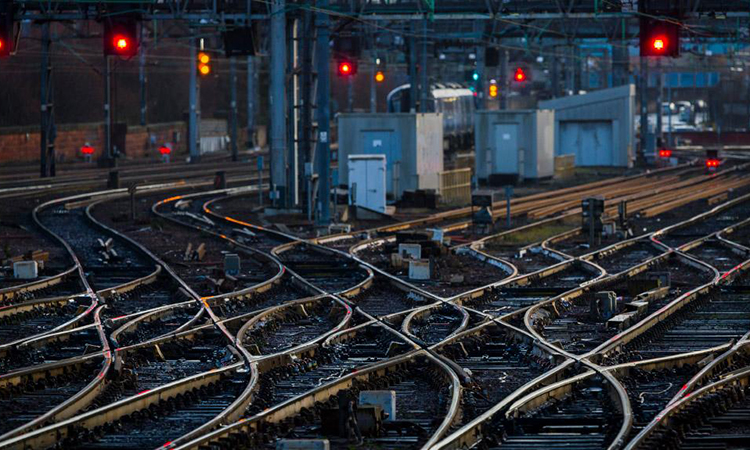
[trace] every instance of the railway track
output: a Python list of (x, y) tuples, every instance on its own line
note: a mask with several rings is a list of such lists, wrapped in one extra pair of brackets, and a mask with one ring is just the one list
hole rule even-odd
[(0, 290), (0, 307), (4, 308), (39, 299), (69, 296), (84, 292), (80, 282), (76, 279), (73, 268), (55, 275), (38, 281), (34, 281), (10, 287)]
[(304, 243), (285, 246), (277, 250), (274, 253), (284, 265), (292, 270), (306, 280), (326, 292), (338, 292), (345, 291), (361, 283), (369, 277), (369, 273), (352, 260), (336, 254), (327, 253), (316, 248), (312, 248)]
[[(64, 212), (58, 205), (40, 210), (40, 222), (64, 239), (82, 276), (79, 294), (92, 309), (67, 329), (27, 337), (5, 349), (13, 356), (3, 368), (0, 386), (25, 403), (32, 400), (18, 392), (60, 392), (50, 403), (8, 425), (0, 447), (112, 448), (124, 444), (141, 448), (275, 448), (288, 439), (327, 439), (332, 448), (437, 449), (462, 448), (620, 448), (657, 437), (653, 423), (675, 405), (742, 372), (747, 363), (744, 341), (750, 323), (744, 269), (748, 254), (742, 244), (744, 201), (735, 199), (707, 213), (622, 243), (569, 254), (554, 245), (577, 232), (575, 225), (555, 218), (547, 228), (530, 221), (528, 228), (447, 250), (438, 264), (464, 258), (492, 268), (473, 283), (435, 290), (359, 258), (358, 248), (371, 248), (374, 241), (342, 236), (327, 246), (221, 214), (223, 200), (236, 194), (231, 190), (185, 194), (142, 194), (137, 215), (174, 234), (176, 239), (162, 244), (135, 222), (107, 220), (130, 206), (115, 195), (105, 200), (69, 200)], [(248, 268), (244, 281), (217, 290), (199, 264), (180, 264), (179, 257), (186, 242), (207, 242), (208, 251), (238, 253)], [(370, 390), (394, 391), (397, 407), (393, 414), (364, 400)], [(412, 223), (415, 228), (445, 224), (460, 231), (460, 214)], [(615, 291), (612, 315), (604, 320), (597, 293)], [(58, 408), (93, 383), (100, 387), (85, 401)], [(637, 182), (628, 179), (608, 196), (635, 195)], [(45, 294), (39, 298), (8, 300), (10, 309), (31, 301), (51, 301)], [(80, 374), (70, 392), (60, 372)], [(553, 206), (543, 195), (527, 214)], [(376, 232), (397, 243), (394, 226)], [(608, 319), (636, 311), (613, 327)], [(584, 191), (570, 190), (571, 206)], [(86, 229), (84, 240), (68, 229)], [(54, 417), (29, 425), (52, 410)], [(214, 257), (206, 267), (220, 265)]]
[(720, 231), (732, 225), (740, 222), (746, 219), (750, 213), (750, 196), (744, 196), (724, 204), (712, 210), (694, 217), (689, 220), (666, 228), (655, 234), (652, 238), (672, 248), (677, 248), (696, 240)]
[(248, 407), (248, 415), (255, 416), (269, 408), (278, 406), (362, 368), (380, 363), (389, 358), (399, 356), (411, 350), (410, 344), (384, 327), (371, 323), (367, 323), (332, 334), (321, 346), (302, 351), (296, 360), (288, 360), (283, 364), (264, 371), (260, 374), (257, 400)]
[[(223, 171), (229, 183), (255, 183), (258, 179), (255, 163), (244, 165), (233, 162), (204, 162), (199, 166), (183, 163), (172, 163), (167, 166), (170, 170), (165, 172), (163, 164), (140, 166), (126, 166), (113, 169), (72, 170), (67, 173), (63, 172), (56, 177), (39, 180), (37, 172), (22, 175), (15, 172), (12, 176), (0, 175), (0, 198), (10, 199), (25, 198), (53, 192), (57, 194), (87, 190), (93, 191), (107, 188), (110, 170), (116, 170), (119, 174), (119, 182), (124, 185), (165, 183), (201, 185), (212, 186), (216, 172)], [(268, 179), (268, 172), (263, 172), (264, 181)]]
[[(502, 325), (495, 322), (489, 322), (466, 331), (438, 346), (440, 354), (444, 355), (460, 367), (468, 378), (462, 393), (462, 417), (453, 427), (457, 429), (469, 423), (502, 402), (510, 398), (517, 391), (557, 367), (564, 359), (528, 341), (520, 339), (518, 334)], [(536, 387), (542, 386), (540, 382)]]
[(412, 291), (409, 291), (395, 284), (390, 280), (381, 276), (376, 276), (373, 281), (372, 285), (366, 289), (360, 290), (355, 294), (347, 296), (354, 306), (375, 317), (383, 317), (399, 313), (413, 309), (420, 306), (424, 306), (430, 302), (423, 296)]
[(94, 324), (88, 324), (70, 330), (44, 335), (34, 339), (28, 340), (16, 346), (8, 348), (0, 364), (0, 373), (4, 374), (19, 369), (38, 365), (50, 362), (62, 361), (94, 353), (99, 353), (103, 350), (103, 346), (100, 335)]
[(684, 398), (663, 411), (640, 432), (626, 448), (631, 449), (660, 448), (690, 449), (709, 448), (742, 448), (747, 442), (748, 434), (747, 411), (748, 403), (747, 379), (750, 371), (746, 368), (733, 373), (722, 380), (708, 385), (698, 390), (692, 396)]
[[(102, 230), (91, 225), (81, 207), (75, 209), (55, 210), (51, 213), (44, 211), (38, 215), (46, 228), (62, 238), (72, 253), (81, 273), (85, 273), (84, 284), (89, 288), (90, 283), (101, 289), (96, 299), (103, 304), (109, 298), (115, 312), (126, 312), (123, 307), (129, 307), (136, 312), (156, 301), (157, 309), (171, 306), (164, 304), (165, 295), (152, 295), (156, 291), (168, 292), (176, 289), (174, 284), (144, 291), (143, 287), (157, 281), (161, 266), (149, 259), (149, 253), (127, 241), (122, 241), (118, 236), (101, 238)], [(142, 395), (152, 397), (150, 406), (159, 406), (159, 397), (148, 395), (153, 391), (167, 390), (172, 383), (182, 384), (197, 376), (206, 379), (212, 377), (201, 374), (189, 376), (190, 365), (175, 363), (175, 357), (169, 360), (167, 343), (164, 352), (156, 343), (156, 351), (149, 352), (169, 362), (165, 367), (154, 360), (145, 365), (152, 371), (141, 369), (142, 364), (136, 364), (141, 372), (141, 387), (148, 386), (138, 393), (128, 391), (128, 387), (138, 386), (131, 366), (120, 364), (114, 381), (108, 382), (102, 378), (106, 370), (99, 371), (97, 387), (82, 406), (91, 405), (113, 411), (105, 414), (107, 422), (94, 424), (86, 421), (99, 419), (89, 411), (62, 422), (22, 435), (18, 439), (41, 443), (53, 432), (59, 437), (62, 429), (67, 447), (83, 443), (107, 441), (101, 434), (103, 429), (116, 423), (122, 425), (121, 419), (126, 416), (128, 423), (131, 419), (152, 416), (154, 409), (134, 408), (128, 405), (140, 403)], [(184, 399), (174, 397), (166, 409), (174, 409), (174, 399), (187, 409), (196, 402), (204, 407), (201, 415), (199, 410), (184, 413), (196, 422), (184, 421), (188, 430), (205, 427), (220, 413), (235, 403), (236, 398), (225, 405), (228, 396), (215, 391), (216, 380), (198, 386), (198, 394), (207, 399), (186, 395)], [(230, 384), (240, 386), (243, 394), (250, 381), (253, 371), (242, 371), (242, 375), (237, 375), (234, 370), (221, 370), (221, 376), (241, 377), (245, 381)], [(160, 425), (154, 423), (154, 434), (150, 439), (161, 439)], [(97, 324), (102, 335), (100, 311), (106, 308), (106, 304), (97, 311)], [(131, 429), (130, 433), (144, 440), (146, 435), (139, 434), (139, 427)], [(85, 237), (78, 237), (72, 227), (86, 230)], [(104, 353), (108, 362), (112, 361), (111, 353), (105, 343)], [(226, 343), (226, 336), (219, 331), (218, 338)], [(173, 430), (178, 438), (185, 430)], [(155, 267), (155, 271), (145, 276), (132, 278), (149, 272)], [(191, 347), (196, 356), (200, 353), (197, 347)], [(182, 346), (178, 348), (183, 354), (188, 347)], [(71, 415), (67, 413), (56, 418), (63, 419)], [(226, 390), (223, 384), (217, 389), (222, 392)], [(61, 220), (62, 216), (70, 217), (68, 222)], [(213, 348), (211, 353), (215, 356), (219, 353)], [(85, 388), (79, 390), (73, 397), (83, 392)], [(92, 245), (92, 238), (96, 238), (96, 245)], [(3, 436), (12, 438), (16, 433)], [(123, 358), (118, 349), (119, 360)], [(206, 402), (213, 402), (213, 408)]]
[(494, 418), (491, 433), (482, 439), (482, 445), (488, 449), (508, 448), (515, 449), (559, 448), (598, 449), (608, 448), (614, 441), (622, 424), (621, 406), (612, 398), (609, 384), (589, 371), (575, 375), (564, 381), (552, 384), (541, 389), (537, 392), (555, 393), (554, 397), (539, 397), (533, 393), (510, 407), (506, 413)]
[(676, 256), (666, 255), (616, 277), (610, 277), (589, 285), (577, 296), (562, 296), (545, 304), (534, 305), (526, 314), (532, 327), (549, 342), (576, 354), (584, 354), (593, 350), (610, 338), (675, 300), (685, 293), (712, 281), (715, 275), (707, 268), (699, 271)]
[(59, 331), (82, 322), (94, 306), (88, 297), (63, 296), (46, 299), (33, 300), (0, 309), (0, 352), (7, 348), (12, 347), (36, 336), (55, 331)]
[(252, 355), (262, 355), (279, 353), (302, 344), (305, 344), (344, 326), (350, 317), (346, 310), (331, 297), (315, 297), (288, 303), (269, 310), (265, 313), (260, 314), (247, 322), (238, 333), (238, 338)]
[[(347, 388), (338, 391), (336, 395), (315, 403), (301, 411), (279, 422), (268, 420), (262, 422), (258, 420), (246, 426), (254, 426), (258, 429), (251, 434), (237, 433), (223, 441), (224, 448), (274, 448), (280, 442), (287, 439), (327, 439), (332, 448), (345, 449), (359, 442), (364, 446), (386, 449), (422, 448), (442, 425), (449, 408), (448, 400), (449, 380), (441, 369), (421, 356), (409, 361), (401, 359), (397, 362), (372, 366), (366, 370), (368, 377), (349, 375), (351, 382)], [(377, 428), (367, 427), (363, 421), (358, 433), (346, 425), (338, 426), (325, 425), (332, 419), (338, 424), (338, 414), (343, 408), (350, 407), (363, 393), (372, 390), (389, 390), (395, 394), (397, 411)], [(375, 408), (359, 405), (357, 410), (365, 414), (378, 413)]]
[(404, 321), (402, 329), (405, 333), (413, 337), (416, 341), (425, 345), (432, 345), (442, 341), (465, 328), (469, 318), (466, 312), (453, 305), (447, 304), (440, 304), (438, 306), (416, 310), (409, 314)]
[(683, 353), (718, 346), (743, 336), (750, 328), (750, 308), (747, 304), (747, 289), (741, 280), (736, 280), (733, 284), (719, 288), (713, 289), (709, 292), (701, 295), (677, 311), (659, 325), (642, 334), (632, 341), (623, 346), (623, 353), (630, 354), (629, 359), (641, 358), (646, 359)]

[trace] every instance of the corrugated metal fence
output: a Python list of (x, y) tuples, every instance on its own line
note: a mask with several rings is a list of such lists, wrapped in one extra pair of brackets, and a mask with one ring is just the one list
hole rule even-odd
[(453, 206), (457, 206), (469, 204), (471, 200), (471, 169), (468, 168), (439, 172), (439, 192), (441, 196), (441, 203)]

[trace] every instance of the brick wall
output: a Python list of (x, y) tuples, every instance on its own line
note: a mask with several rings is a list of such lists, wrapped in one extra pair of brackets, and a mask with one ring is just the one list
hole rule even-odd
[[(146, 126), (129, 126), (126, 138), (126, 158), (133, 159), (155, 157), (159, 157), (158, 148), (165, 143), (172, 143), (173, 155), (187, 154), (187, 125), (183, 122), (152, 124)], [(87, 142), (95, 149), (94, 160), (101, 156), (104, 146), (104, 127), (102, 123), (84, 123), (58, 126), (55, 142), (56, 160), (61, 161), (83, 160), (80, 148)], [(0, 162), (33, 162), (39, 160), (40, 150), (40, 136), (39, 127), (17, 127), (13, 128), (0, 128)], [(245, 148), (247, 137), (246, 128), (240, 128), (238, 132), (238, 143), (241, 150)], [(265, 138), (265, 127), (258, 127), (257, 135), (264, 146)], [(150, 137), (151, 133), (157, 137), (155, 147), (151, 150)]]
[[(140, 158), (158, 155), (158, 146), (167, 142), (173, 143), (173, 153), (187, 153), (186, 144), (186, 124), (182, 122), (155, 124), (143, 127), (139, 126), (129, 127), (126, 139), (126, 157), (131, 158)], [(95, 149), (94, 158), (99, 158), (104, 147), (104, 126), (100, 123), (79, 124), (58, 126), (55, 142), (56, 157), (58, 161), (69, 161), (83, 158), (79, 149), (87, 142)], [(40, 148), (40, 133), (38, 127), (24, 127), (22, 128), (8, 128), (0, 129), (0, 162), (30, 162), (39, 160)], [(151, 155), (149, 134), (156, 134), (156, 147)], [(179, 134), (179, 142), (174, 141), (175, 132)]]
[(718, 146), (722, 145), (733, 146), (746, 146), (750, 145), (750, 132), (734, 131), (724, 132), (720, 135), (714, 131), (681, 131), (672, 133), (676, 142), (699, 146)]

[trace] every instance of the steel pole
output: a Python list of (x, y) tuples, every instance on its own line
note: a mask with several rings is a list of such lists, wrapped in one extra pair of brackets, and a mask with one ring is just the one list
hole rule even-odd
[(273, 195), (273, 205), (282, 208), (286, 206), (287, 171), (286, 144), (285, 89), (286, 61), (286, 23), (285, 0), (273, 0), (270, 33), (270, 87), (269, 91), (271, 112), (270, 117), (271, 124), (270, 143), (270, 153), (271, 189), (276, 191)]
[(647, 97), (648, 81), (648, 73), (647, 66), (648, 62), (645, 57), (640, 57), (640, 90), (639, 94), (640, 100), (640, 147), (637, 155), (636, 156), (636, 164), (640, 166), (645, 165), (645, 155), (647, 144), (647, 139), (649, 131), (648, 120), (648, 101)]
[[(376, 113), (377, 111), (376, 81), (375, 76), (377, 71), (376, 58), (374, 55), (371, 55), (371, 59), (370, 82), (370, 113)], [(374, 45), (374, 39), (373, 42)]]
[(232, 161), (238, 161), (238, 145), (237, 141), (238, 137), (237, 96), (237, 76), (236, 57), (230, 57), (230, 127), (231, 153)]
[(48, 135), (47, 137), (48, 105), (47, 101), (49, 86), (48, 74), (49, 68), (49, 22), (45, 22), (42, 27), (42, 52), (40, 76), (41, 78), (40, 83), (41, 87), (40, 96), (41, 110), (40, 133), (40, 177), (44, 178), (48, 176), (47, 149)]
[(255, 99), (256, 89), (254, 56), (248, 56), (247, 59), (247, 134), (248, 146), (251, 148), (255, 146)]
[(420, 74), (420, 112), (424, 113), (429, 112), (429, 106), (430, 93), (428, 71), (428, 56), (427, 52), (428, 46), (428, 34), (427, 36), (428, 28), (428, 18), (426, 13), (423, 20), (422, 47), (421, 55)]
[[(301, 160), (305, 168), (310, 167), (314, 164), (313, 141), (313, 55), (313, 43), (312, 38), (314, 34), (313, 22), (314, 18), (312, 10), (303, 10), (302, 32), (303, 38), (301, 42), (301, 82), (300, 97), (301, 101), (300, 122), (300, 146)], [(308, 212), (308, 218), (312, 218), (313, 208), (310, 199), (312, 195), (310, 179), (311, 172), (303, 169), (303, 182), (299, 183), (299, 191), (304, 190), (306, 201), (299, 201)]]
[(661, 139), (663, 130), (662, 111), (663, 87), (663, 76), (661, 68), (661, 58), (657, 58), (657, 87), (656, 110), (656, 130), (655, 134), (657, 139)]
[(141, 126), (145, 126), (147, 121), (147, 106), (146, 85), (147, 81), (146, 76), (146, 49), (144, 37), (143, 26), (141, 26), (141, 40), (139, 50), (139, 75), (140, 97), (140, 122)]
[(199, 157), (199, 146), (198, 141), (199, 137), (198, 126), (198, 109), (197, 100), (198, 96), (197, 87), (197, 51), (195, 38), (190, 38), (190, 74), (189, 97), (189, 112), (188, 135), (188, 142), (190, 162), (195, 164)]
[[(476, 45), (476, 69), (479, 77), (475, 84), (476, 92), (476, 99), (477, 109), (484, 110), (486, 109), (486, 97), (484, 90), (484, 81), (486, 76), (485, 59), (485, 44)], [(484, 23), (481, 21), (475, 21), (474, 25), (475, 31), (479, 33), (483, 36), (484, 34)]]
[(104, 107), (105, 113), (104, 129), (105, 141), (105, 152), (108, 165), (112, 165), (113, 156), (112, 151), (112, 142), (111, 129), (112, 125), (111, 118), (111, 59), (109, 56), (105, 56), (105, 103)]
[(418, 93), (417, 84), (417, 77), (416, 62), (417, 58), (416, 49), (416, 44), (414, 36), (416, 29), (415, 22), (411, 22), (410, 28), (412, 36), (408, 38), (408, 49), (409, 55), (408, 55), (410, 92), (409, 93), (409, 112), (416, 112), (417, 98)]
[[(330, 33), (328, 15), (324, 13), (316, 13), (316, 27), (317, 35), (315, 53), (315, 61), (317, 76), (316, 118), (318, 126), (318, 136), (315, 154), (317, 164), (316, 171), (318, 175), (318, 224), (327, 225), (331, 221), (329, 199), (330, 187), (329, 183), (330, 171), (330, 77), (329, 61), (330, 57), (329, 40)], [(329, 0), (321, 0), (318, 5), (322, 9), (327, 8)]]

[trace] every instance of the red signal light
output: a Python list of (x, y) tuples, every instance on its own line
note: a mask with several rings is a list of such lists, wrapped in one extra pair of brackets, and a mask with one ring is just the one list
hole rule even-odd
[(108, 56), (133, 57), (138, 53), (139, 41), (138, 43), (137, 19), (133, 17), (120, 17), (108, 19), (104, 23), (103, 39), (104, 47), (104, 54)]
[(94, 153), (94, 148), (89, 145), (83, 145), (85, 146), (81, 147), (81, 153), (85, 155), (90, 155)]
[(706, 166), (709, 168), (715, 168), (719, 166), (719, 160), (715, 159), (707, 159), (706, 162)]
[[(351, 61), (340, 61), (338, 64), (338, 72), (339, 76), (347, 77), (355, 75), (357, 72), (357, 66), (355, 62)], [(376, 79), (377, 81), (377, 74)]]
[(16, 27), (14, 19), (14, 11), (15, 9), (12, 0), (2, 0), (0, 3), (0, 57), (6, 57), (10, 56), (14, 49), (14, 40), (17, 35), (15, 34)]
[(514, 75), (514, 80), (517, 82), (521, 82), (525, 81), (527, 77), (526, 76), (525, 72), (522, 68), (518, 67), (520, 68), (516, 68)]
[(0, 30), (0, 57), (5, 57), (10, 56), (12, 48), (12, 44), (11, 37), (4, 35), (3, 30)]
[(129, 46), (129, 42), (127, 38), (123, 36), (116, 36), (114, 39), (114, 47), (120, 51), (126, 51)]
[(167, 155), (171, 153), (171, 148), (167, 146), (161, 146), (159, 149), (160, 154), (165, 155)]
[(663, 158), (667, 158), (671, 157), (672, 153), (673, 152), (669, 149), (660, 149), (659, 152), (659, 156)]
[(680, 24), (661, 20), (656, 18), (645, 17), (641, 17), (640, 22), (640, 56), (670, 57), (675, 57), (679, 56), (680, 44)]

